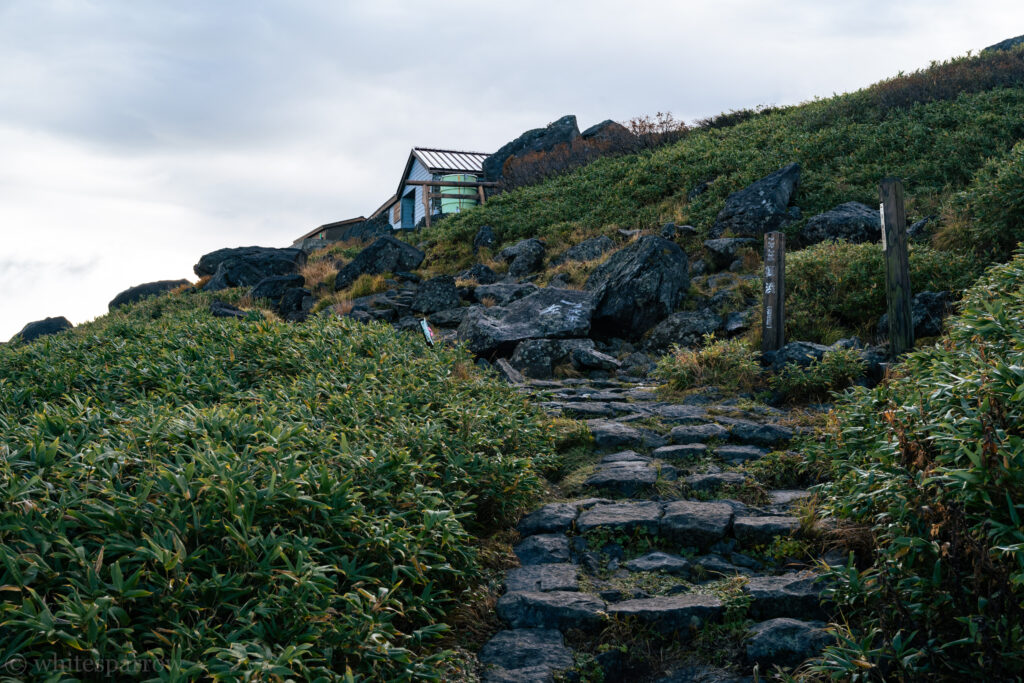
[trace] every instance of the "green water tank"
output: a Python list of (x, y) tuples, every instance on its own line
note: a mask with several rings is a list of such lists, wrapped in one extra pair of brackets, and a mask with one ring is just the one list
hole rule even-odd
[[(441, 186), (440, 191), (442, 195), (460, 195), (460, 198), (441, 198), (441, 210), (442, 214), (456, 213), (462, 210), (476, 206), (478, 202), (478, 191), (476, 187), (451, 186)], [(477, 177), (471, 174), (450, 174), (440, 177), (441, 182), (475, 182)]]

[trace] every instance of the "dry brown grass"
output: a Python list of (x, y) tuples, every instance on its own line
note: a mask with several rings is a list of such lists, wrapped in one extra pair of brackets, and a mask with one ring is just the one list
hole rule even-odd
[(196, 282), (194, 286), (198, 289), (202, 289), (210, 280), (212, 276), (203, 276)]
[(494, 297), (486, 296), (479, 301), (485, 307), (492, 307), (497, 304), (497, 300)]
[(306, 286), (315, 296), (320, 297), (333, 290), (334, 280), (337, 274), (337, 269), (331, 259), (326, 260), (308, 261), (301, 270), (300, 274), (304, 277)]
[(464, 360), (453, 364), (451, 371), (451, 379), (458, 381), (468, 381), (474, 379), (476, 376), (476, 370), (472, 363)]
[(391, 273), (384, 273), (375, 275), (367, 274), (360, 275), (347, 290), (341, 290), (347, 293), (348, 298), (355, 299), (386, 291), (389, 287), (387, 281), (393, 277)]
[[(198, 285), (194, 285), (190, 283), (188, 284), (184, 284), (174, 288), (169, 291), (171, 295), (184, 293), (191, 290), (194, 287), (198, 287)], [(209, 277), (203, 279), (208, 281)]]

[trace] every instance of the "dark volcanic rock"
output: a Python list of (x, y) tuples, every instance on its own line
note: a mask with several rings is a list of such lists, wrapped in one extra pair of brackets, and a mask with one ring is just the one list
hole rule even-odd
[(707, 256), (707, 262), (714, 271), (726, 269), (737, 259), (737, 252), (741, 247), (757, 245), (757, 240), (750, 238), (719, 238), (705, 241), (703, 245)]
[(311, 292), (304, 288), (296, 287), (287, 290), (282, 294), (277, 307), (277, 311), (281, 317), (290, 322), (300, 322), (305, 320), (308, 316), (314, 304), (314, 299)]
[(524, 298), (538, 291), (540, 288), (531, 283), (502, 282), (498, 283), (482, 285), (475, 288), (473, 295), (476, 300), (480, 302), (489, 299), (499, 306), (503, 306), (513, 301)]
[(516, 629), (502, 631), (498, 633), (481, 648), (478, 658), (481, 663), (509, 670), (540, 666), (556, 670), (569, 668), (573, 666), (572, 652), (564, 645), (563, 636), (559, 631), (552, 629)]
[(652, 502), (633, 502), (600, 504), (582, 512), (577, 520), (577, 531), (581, 533), (598, 528), (614, 529), (618, 531), (629, 532), (642, 527), (652, 534), (657, 533), (662, 513), (662, 507), (660, 503)]
[(723, 538), (730, 527), (733, 517), (733, 509), (729, 504), (722, 502), (676, 501), (667, 503), (661, 523), (661, 533), (684, 546), (706, 547)]
[(614, 254), (591, 274), (584, 288), (594, 293), (596, 302), (594, 317), (595, 331), (621, 338), (635, 338), (673, 312), (682, 301), (689, 287), (689, 279), (686, 254), (677, 244), (656, 236), (646, 235)]
[(483, 264), (478, 263), (463, 271), (456, 276), (456, 279), (465, 280), (474, 280), (480, 285), (489, 285), (498, 281), (498, 276), (491, 268)]
[(578, 570), (576, 565), (565, 563), (551, 563), (525, 566), (509, 570), (505, 578), (505, 587), (508, 592), (523, 591), (537, 591), (541, 592), (560, 591), (577, 591), (579, 587)]
[[(213, 276), (222, 262), (233, 259), (247, 260), (257, 263), (267, 260), (274, 260), (281, 259), (292, 262), (295, 266), (289, 272), (295, 272), (306, 263), (307, 256), (301, 249), (289, 248), (283, 249), (254, 246), (250, 247), (226, 248), (203, 255), (193, 269), (198, 277)], [(256, 285), (255, 281), (248, 286)], [(267, 273), (270, 275), (283, 273)]]
[(811, 245), (827, 240), (843, 240), (854, 243), (875, 242), (881, 240), (881, 228), (879, 211), (858, 202), (848, 202), (809, 219), (800, 234), (804, 245)]
[(294, 274), (306, 263), (307, 255), (300, 249), (278, 249), (259, 247), (242, 247), (231, 249), (223, 249), (204, 255), (194, 267), (194, 271), (201, 277), (211, 275), (210, 279), (204, 287), (204, 291), (217, 291), (231, 287), (253, 287), (267, 277)]
[(805, 368), (813, 362), (821, 360), (825, 353), (829, 351), (830, 347), (810, 342), (795, 341), (786, 344), (778, 350), (765, 355), (765, 360), (769, 362), (774, 372), (780, 372), (787, 364), (795, 364)]
[(420, 285), (410, 304), (411, 309), (417, 313), (428, 314), (459, 307), (461, 300), (457, 291), (454, 278), (449, 275), (441, 275), (427, 281)]
[(748, 611), (753, 619), (767, 619), (779, 617), (806, 618), (823, 618), (825, 613), (822, 607), (820, 594), (823, 588), (818, 577), (811, 572), (806, 571), (776, 576), (752, 576), (742, 590), (753, 599)]
[(823, 649), (834, 642), (835, 638), (826, 631), (824, 623), (815, 621), (810, 622), (787, 618), (777, 618), (757, 624), (749, 630), (746, 646), (746, 655), (749, 662), (766, 668), (777, 665), (787, 667), (797, 666), (805, 660), (820, 654)]
[(209, 310), (214, 317), (221, 317), (242, 318), (246, 317), (247, 313), (240, 309), (221, 300), (214, 300), (210, 305)]
[(159, 295), (181, 286), (190, 284), (188, 280), (180, 279), (182, 280), (166, 280), (147, 283), (129, 288), (118, 294), (108, 305), (108, 311), (112, 311), (121, 306), (136, 302), (145, 298)]
[[(935, 292), (923, 291), (913, 296), (911, 312), (915, 339), (938, 336), (942, 334), (942, 330), (944, 318), (952, 311), (952, 300), (949, 292)], [(888, 324), (888, 314), (883, 314), (878, 325), (878, 336), (883, 339), (888, 337), (889, 333)]]
[(568, 537), (560, 533), (530, 535), (514, 547), (514, 552), (524, 566), (529, 565), (559, 563), (568, 562), (570, 558)]
[(542, 242), (535, 238), (529, 238), (521, 241), (510, 247), (503, 249), (498, 256), (509, 263), (508, 276), (515, 278), (520, 278), (542, 269), (545, 250)]
[(614, 247), (614, 243), (612, 239), (604, 235), (588, 239), (573, 246), (553, 261), (553, 266), (569, 261), (588, 261), (599, 258), (605, 253)]
[(473, 240), (473, 251), (475, 255), (478, 252), (480, 248), (492, 248), (497, 242), (496, 237), (491, 226), (485, 225), (480, 227)]
[(800, 523), (798, 518), (785, 516), (765, 516), (755, 517), (737, 516), (733, 522), (733, 533), (737, 540), (748, 545), (764, 545), (772, 542), (775, 537), (784, 536), (789, 536), (799, 529)]
[(609, 119), (592, 126), (580, 133), (580, 137), (587, 140), (610, 144), (616, 151), (626, 151), (636, 146), (637, 140), (634, 134), (621, 124)]
[(626, 562), (623, 566), (630, 571), (641, 572), (657, 572), (681, 576), (688, 576), (691, 566), (690, 562), (681, 556), (669, 554), (664, 552), (657, 551), (649, 553)]
[(635, 448), (656, 448), (666, 445), (667, 439), (648, 429), (633, 427), (623, 423), (609, 420), (594, 419), (586, 421), (596, 445), (600, 449)]
[(497, 151), (484, 160), (482, 169), (485, 177), (490, 180), (500, 180), (503, 175), (503, 166), (508, 159), (513, 156), (521, 156), (527, 153), (548, 150), (560, 144), (570, 142), (579, 135), (576, 117), (572, 115), (566, 115), (546, 127), (527, 131), (515, 139), (505, 144)]
[(340, 269), (335, 281), (335, 290), (343, 289), (350, 286), (360, 275), (402, 271), (412, 271), (419, 267), (425, 256), (423, 252), (408, 244), (389, 236), (380, 238), (358, 254), (353, 260)]
[(768, 232), (778, 230), (790, 221), (792, 217), (788, 209), (789, 202), (799, 182), (800, 176), (800, 164), (792, 163), (781, 169), (730, 195), (711, 230), (711, 237), (715, 238), (719, 237), (728, 230), (737, 236), (748, 236), (759, 237)]
[(571, 359), (575, 352), (593, 350), (594, 342), (588, 339), (535, 339), (524, 341), (518, 344), (510, 360), (511, 364), (526, 376), (535, 379), (546, 379), (552, 376), (553, 368)]
[(605, 608), (605, 603), (597, 597), (580, 592), (560, 591), (541, 592), (533, 591), (507, 593), (497, 601), (497, 615), (513, 628), (544, 628), (563, 629), (576, 628), (587, 630), (600, 627), (604, 620), (601, 613)]
[(458, 338), (466, 342), (470, 350), (477, 355), (487, 355), (503, 351), (511, 351), (517, 343), (528, 339), (584, 337), (589, 332), (594, 306), (594, 298), (590, 292), (544, 288), (531, 295), (503, 306), (471, 308), (458, 330)]
[(722, 327), (722, 318), (709, 309), (704, 309), (697, 311), (685, 311), (672, 314), (652, 329), (645, 340), (644, 345), (645, 350), (652, 351), (666, 350), (672, 345), (677, 344), (684, 347), (696, 347), (702, 345), (704, 336), (715, 332)]
[(275, 302), (279, 301), (287, 290), (293, 288), (302, 288), (305, 284), (305, 278), (301, 275), (297, 273), (293, 274), (278, 276), (272, 276), (265, 278), (255, 285), (249, 293), (254, 298), (261, 298), (268, 299)]
[(521, 535), (526, 536), (539, 533), (562, 533), (567, 531), (577, 516), (578, 512), (575, 505), (571, 503), (552, 503), (544, 506), (525, 516), (517, 525), (517, 529)]
[(718, 598), (711, 595), (691, 593), (692, 594), (631, 600), (610, 605), (607, 611), (610, 616), (623, 617), (633, 617), (663, 633), (678, 632), (681, 637), (687, 637), (700, 628), (704, 623), (718, 621), (724, 610), (723, 602)]
[(57, 317), (49, 317), (42, 320), (30, 322), (26, 325), (10, 340), (12, 343), (20, 341), (23, 342), (29, 342), (40, 337), (55, 334), (67, 330), (72, 329), (73, 325), (63, 316)]
[(428, 316), (428, 321), (435, 326), (445, 328), (456, 328), (460, 325), (469, 309), (465, 307), (457, 307), (436, 312)]

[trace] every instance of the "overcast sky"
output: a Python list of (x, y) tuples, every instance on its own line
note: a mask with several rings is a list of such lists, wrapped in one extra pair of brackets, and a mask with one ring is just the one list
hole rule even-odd
[(159, 279), (188, 277), (199, 256), (219, 247), (249, 245), (284, 246), (316, 225), (371, 212), (394, 191), (410, 147), (416, 145), (490, 152), (521, 132), (574, 112), (582, 128), (599, 121), (669, 111), (688, 121), (727, 110), (763, 104), (788, 104), (850, 90), (1024, 33), (1024, 1), (850, 0), (619, 2), (598, 1), (424, 2), (282, 0), (0, 0), (0, 341), (9, 338), (30, 320), (63, 315), (78, 324), (105, 312), (108, 301), (128, 286)]

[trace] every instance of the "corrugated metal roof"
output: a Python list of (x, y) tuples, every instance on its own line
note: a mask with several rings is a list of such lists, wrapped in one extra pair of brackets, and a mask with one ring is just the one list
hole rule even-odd
[(451, 150), (446, 150), (417, 147), (413, 149), (413, 153), (430, 172), (453, 171), (472, 173), (482, 173), (482, 165), (484, 161), (491, 154), (485, 153)]

